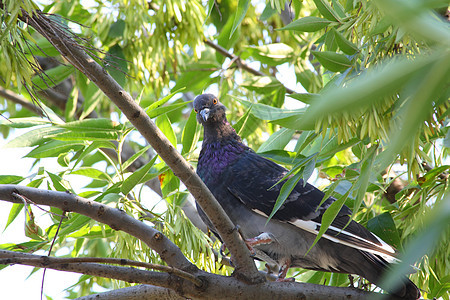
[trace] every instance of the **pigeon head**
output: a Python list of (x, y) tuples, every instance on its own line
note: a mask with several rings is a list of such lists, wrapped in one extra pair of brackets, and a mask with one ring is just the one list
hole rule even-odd
[(219, 101), (217, 97), (211, 94), (203, 94), (196, 97), (194, 101), (194, 110), (197, 115), (197, 121), (204, 126), (204, 142), (211, 142), (223, 140), (233, 140), (240, 141), (240, 137), (236, 133), (227, 120), (225, 112), (226, 110), (225, 106)]
[(204, 126), (206, 126), (221, 123), (226, 119), (225, 113), (226, 109), (224, 105), (220, 103), (217, 97), (211, 94), (203, 94), (196, 97), (194, 101), (194, 109), (197, 114), (197, 118), (198, 122)]

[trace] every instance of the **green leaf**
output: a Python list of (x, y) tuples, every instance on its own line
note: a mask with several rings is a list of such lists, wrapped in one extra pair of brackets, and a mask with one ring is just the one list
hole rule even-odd
[(314, 246), (326, 231), (334, 220), (344, 204), (351, 190), (350, 188), (345, 194), (340, 197), (327, 208), (324, 213), (322, 217), (322, 220), (319, 232), (316, 237), (313, 243), (310, 247), (308, 251), (309, 252)]
[(96, 118), (94, 119), (89, 119), (78, 121), (69, 122), (64, 124), (59, 125), (60, 127), (74, 131), (79, 131), (83, 132), (88, 131), (116, 131), (121, 129), (122, 124), (105, 118)]
[(323, 66), (329, 70), (335, 72), (340, 72), (344, 71), (349, 68), (353, 66), (350, 60), (344, 55), (329, 51), (311, 51), (311, 52), (317, 59), (321, 64)]
[(190, 101), (188, 102), (174, 103), (166, 106), (158, 107), (148, 112), (148, 114), (150, 118), (154, 118), (159, 116), (170, 112), (185, 106), (188, 105), (186, 104), (193, 101)]
[(281, 88), (282, 84), (274, 77), (270, 76), (252, 76), (252, 77), (246, 80), (242, 83), (242, 86), (248, 89), (248, 90), (255, 91), (259, 93), (270, 93)]
[(46, 171), (50, 178), (53, 184), (54, 187), (57, 191), (68, 192), (66, 191), (73, 192), (72, 187), (71, 189), (70, 183), (59, 176), (53, 173)]
[(80, 175), (99, 180), (107, 180), (108, 182), (112, 182), (112, 180), (110, 176), (106, 173), (95, 168), (89, 167), (82, 167), (78, 169), (71, 172), (71, 174), (76, 175)]
[(251, 0), (239, 0), (235, 16), (233, 24), (229, 38), (232, 39), (230, 38), (234, 35), (233, 34), (244, 18), (250, 5)]
[(124, 20), (119, 19), (111, 25), (108, 32), (108, 36), (112, 38), (123, 38), (123, 36), (126, 24)]
[(148, 107), (145, 109), (148, 114), (151, 114), (153, 110), (158, 108), (165, 104), (167, 102), (175, 95), (185, 89), (185, 87), (181, 87), (183, 88), (178, 89), (161, 99), (153, 103)]
[(182, 153), (183, 155), (192, 151), (196, 144), (199, 138), (198, 132), (197, 127), (198, 129), (198, 125), (196, 117), (197, 115), (194, 110), (192, 110), (182, 132)]
[(283, 150), (286, 145), (288, 144), (292, 137), (292, 136), (295, 132), (295, 130), (284, 128), (282, 128), (270, 136), (268, 140), (263, 143), (259, 148), (257, 152), (259, 153), (261, 152), (265, 152), (273, 150)]
[(263, 152), (258, 152), (259, 155), (263, 156), (272, 160), (280, 164), (285, 164), (292, 165), (298, 163), (298, 159), (304, 159), (305, 157), (301, 155), (298, 155), (294, 152), (287, 151), (281, 150), (269, 150), (271, 151)]
[(393, 218), (389, 212), (385, 212), (369, 220), (367, 224), (367, 228), (383, 240), (389, 244), (393, 246), (398, 249), (401, 245), (400, 235), (395, 225)]
[(123, 170), (125, 170), (137, 159), (149, 149), (152, 147), (149, 145), (141, 149), (131, 156), (128, 160), (123, 163), (122, 162), (122, 166)]
[(270, 121), (282, 119), (292, 116), (297, 116), (302, 114), (307, 109), (294, 109), (294, 110), (278, 108), (263, 104), (257, 103), (252, 103), (248, 101), (239, 99), (242, 104), (248, 108), (252, 107), (251, 108), (251, 114), (260, 119)]
[(55, 140), (66, 141), (105, 141), (118, 140), (119, 136), (117, 132), (111, 132), (105, 131), (95, 132), (89, 131), (85, 132), (81, 132), (77, 131), (73, 132), (69, 131), (70, 132), (65, 132), (57, 133), (52, 135), (48, 135), (48, 137)]
[(273, 209), (271, 213), (268, 218), (266, 223), (268, 223), (270, 220), (276, 213), (284, 203), (292, 191), (293, 189), (302, 177), (302, 172), (298, 172), (295, 174), (286, 181), (281, 188)]
[(273, 15), (278, 11), (274, 8), (272, 6), (270, 3), (267, 3), (262, 13), (261, 12), (260, 20), (262, 21), (266, 21)]
[(21, 176), (13, 175), (0, 175), (0, 184), (17, 184), (24, 180), (25, 178)]
[(331, 21), (321, 18), (312, 16), (308, 16), (303, 18), (295, 20), (284, 27), (277, 30), (290, 30), (304, 32), (313, 32), (318, 31), (324, 28), (329, 25)]
[(318, 99), (319, 99), (320, 95), (319, 94), (305, 93), (293, 93), (295, 94), (290, 94), (287, 96), (297, 100), (298, 100), (306, 104), (311, 104)]
[(441, 57), (437, 52), (435, 54), (427, 56), (421, 56), (413, 60), (403, 58), (387, 62), (376, 68), (374, 68), (347, 84), (347, 88), (331, 89), (326, 90), (318, 100), (311, 104), (302, 118), (297, 126), (314, 127), (315, 121), (329, 114), (335, 114), (343, 111), (350, 112), (355, 109), (359, 109), (367, 107), (378, 101), (383, 100), (383, 97), (391, 94), (396, 91), (415, 74)]
[(328, 2), (327, 0), (313, 0), (316, 5), (317, 8), (322, 15), (326, 18), (331, 21), (335, 21), (340, 22), (339, 18), (337, 14), (332, 8)]
[(128, 62), (125, 57), (123, 50), (120, 46), (116, 44), (110, 48), (107, 54), (106, 59), (107, 64), (105, 68), (108, 72), (116, 81), (121, 87), (125, 86), (128, 69)]
[(47, 135), (51, 134), (64, 131), (63, 129), (54, 127), (42, 127), (27, 132), (15, 138), (7, 143), (4, 147), (7, 148), (12, 148), (27, 147), (34, 146), (44, 141), (48, 140)]
[(53, 87), (57, 85), (63, 81), (74, 72), (75, 68), (71, 66), (60, 65), (56, 67), (46, 71), (42, 74), (35, 75), (32, 79), (33, 87), (34, 87), (40, 90), (44, 90)]
[(71, 219), (70, 217), (69, 221), (63, 223), (63, 225), (58, 235), (61, 237), (65, 237), (73, 232), (75, 232), (87, 225), (92, 219), (86, 216), (80, 214), (75, 214)]
[(334, 33), (336, 41), (339, 47), (345, 54), (352, 55), (358, 52), (359, 52), (359, 50), (357, 46), (351, 42), (346, 39), (342, 34), (333, 28), (332, 30)]
[(394, 159), (397, 154), (405, 148), (405, 145), (409, 145), (413, 140), (421, 126), (422, 122), (427, 118), (429, 113), (433, 110), (432, 104), (437, 95), (441, 92), (448, 83), (448, 79), (450, 75), (450, 52), (447, 52), (444, 56), (431, 64), (426, 72), (422, 73), (420, 78), (415, 78), (411, 83), (411, 87), (408, 94), (404, 96), (407, 101), (400, 110), (400, 115), (404, 116), (401, 120), (398, 129), (391, 132), (389, 139), (390, 143), (386, 146), (386, 150), (380, 155), (378, 166), (380, 170)]
[(77, 151), (83, 147), (84, 142), (60, 141), (52, 140), (31, 150), (25, 157), (39, 158), (50, 157), (56, 157), (60, 154), (73, 150)]
[(45, 57), (49, 56), (52, 57), (59, 56), (60, 54), (58, 50), (45, 38), (39, 38), (36, 42), (36, 47), (34, 50), (34, 46), (32, 52), (34, 56), (41, 56)]
[(401, 261), (401, 263), (393, 264), (392, 267), (380, 283), (383, 288), (388, 290), (396, 286), (405, 274), (409, 273), (411, 269), (411, 265), (413, 265), (425, 255), (431, 255), (433, 251), (441, 240), (443, 239), (445, 234), (450, 228), (448, 220), (450, 220), (450, 193), (447, 192), (444, 196), (442, 200), (437, 203), (430, 211), (425, 214), (419, 224), (424, 224), (423, 228), (418, 233), (414, 234), (414, 238), (406, 244), (404, 253), (398, 257)]
[(158, 156), (156, 154), (151, 161), (134, 172), (126, 179), (124, 181), (120, 189), (123, 194), (126, 195), (138, 184), (143, 182), (143, 178), (144, 179), (148, 172), (155, 162)]
[(245, 59), (249, 56), (252, 56), (256, 60), (260, 61), (262, 63), (272, 66), (274, 66), (290, 61), (292, 56), (294, 52), (293, 48), (285, 44), (281, 43), (274, 43), (256, 47), (255, 46), (247, 47), (246, 49), (247, 55), (242, 54), (242, 58)]
[(169, 119), (166, 114), (164, 114), (159, 116), (156, 120), (156, 124), (158, 127), (163, 133), (171, 143), (175, 148), (177, 145), (177, 141), (175, 133), (172, 127), (172, 125)]
[(51, 124), (51, 121), (36, 117), (29, 117), (27, 118), (11, 118), (7, 120), (0, 120), (0, 125), (3, 125), (14, 128), (27, 128), (36, 126), (43, 125)]
[(3, 231), (5, 231), (7, 228), (15, 219), (19, 214), (22, 209), (23, 209), (24, 205), (25, 204), (14, 203), (12, 207), (11, 208), (7, 221), (5, 227)]
[(93, 82), (89, 81), (86, 87), (82, 89), (81, 90), (83, 95), (85, 100), (84, 99), (83, 106), (83, 111), (81, 115), (80, 114), (80, 119), (83, 119), (89, 115), (95, 109), (97, 105), (100, 101), (101, 100), (102, 92)]

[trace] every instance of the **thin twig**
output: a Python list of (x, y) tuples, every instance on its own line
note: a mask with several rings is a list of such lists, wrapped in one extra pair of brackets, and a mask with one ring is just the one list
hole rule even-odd
[[(224, 56), (230, 58), (239, 68), (243, 69), (252, 74), (259, 76), (269, 76), (262, 72), (254, 69), (249, 66), (244, 62), (240, 59), (240, 57), (227, 51), (227, 50), (219, 45), (215, 44), (215, 43), (208, 39), (204, 39), (204, 43), (213, 48), (218, 52)], [(296, 92), (293, 90), (283, 85), (285, 88), (287, 93), (292, 94)]]
[(19, 104), (23, 107), (31, 111), (36, 113), (41, 116), (45, 115), (44, 114), (42, 110), (37, 106), (30, 102), (20, 95), (17, 94), (9, 90), (5, 89), (2, 87), (0, 87), (0, 96), (14, 103)]
[(143, 268), (156, 270), (168, 273), (190, 281), (197, 286), (201, 286), (203, 284), (202, 280), (198, 279), (196, 276), (179, 269), (173, 267), (156, 264), (135, 261), (127, 259), (113, 258), (85, 257), (64, 258), (56, 257), (48, 257), (30, 258), (14, 258), (13, 263), (32, 263), (30, 262), (41, 263), (50, 267), (51, 265), (58, 264), (88, 263), (112, 264), (124, 266), (128, 266), (143, 267)]

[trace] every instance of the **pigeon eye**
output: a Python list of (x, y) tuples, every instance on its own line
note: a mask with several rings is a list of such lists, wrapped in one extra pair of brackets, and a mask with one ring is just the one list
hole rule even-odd
[(218, 102), (218, 101), (215, 97), (213, 100), (213, 104), (217, 104)]

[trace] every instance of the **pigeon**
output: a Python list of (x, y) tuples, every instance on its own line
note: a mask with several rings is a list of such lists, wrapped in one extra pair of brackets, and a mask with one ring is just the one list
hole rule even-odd
[[(325, 193), (301, 179), (282, 205), (268, 222), (268, 217), (273, 209), (288, 170), (274, 162), (257, 154), (250, 148), (246, 146), (227, 120), (225, 106), (213, 94), (201, 94), (194, 99), (194, 110), (198, 121), (204, 128), (204, 137), (197, 167), (197, 173), (215, 197), (233, 223), (237, 226), (247, 245), (257, 258), (277, 265), (280, 271), (277, 281), (289, 281), (286, 277), (287, 270), (292, 267), (329, 272), (355, 274), (363, 277), (378, 286), (391, 263), (398, 261), (395, 249), (361, 225), (351, 219), (352, 211), (344, 205), (331, 225), (315, 245), (311, 247), (320, 229), (323, 214), (336, 199), (331, 197), (321, 203)], [(405, 275), (399, 286), (387, 292), (404, 299), (419, 299), (420, 291)], [(198, 213), (210, 230), (220, 239), (216, 229), (197, 203)]]

